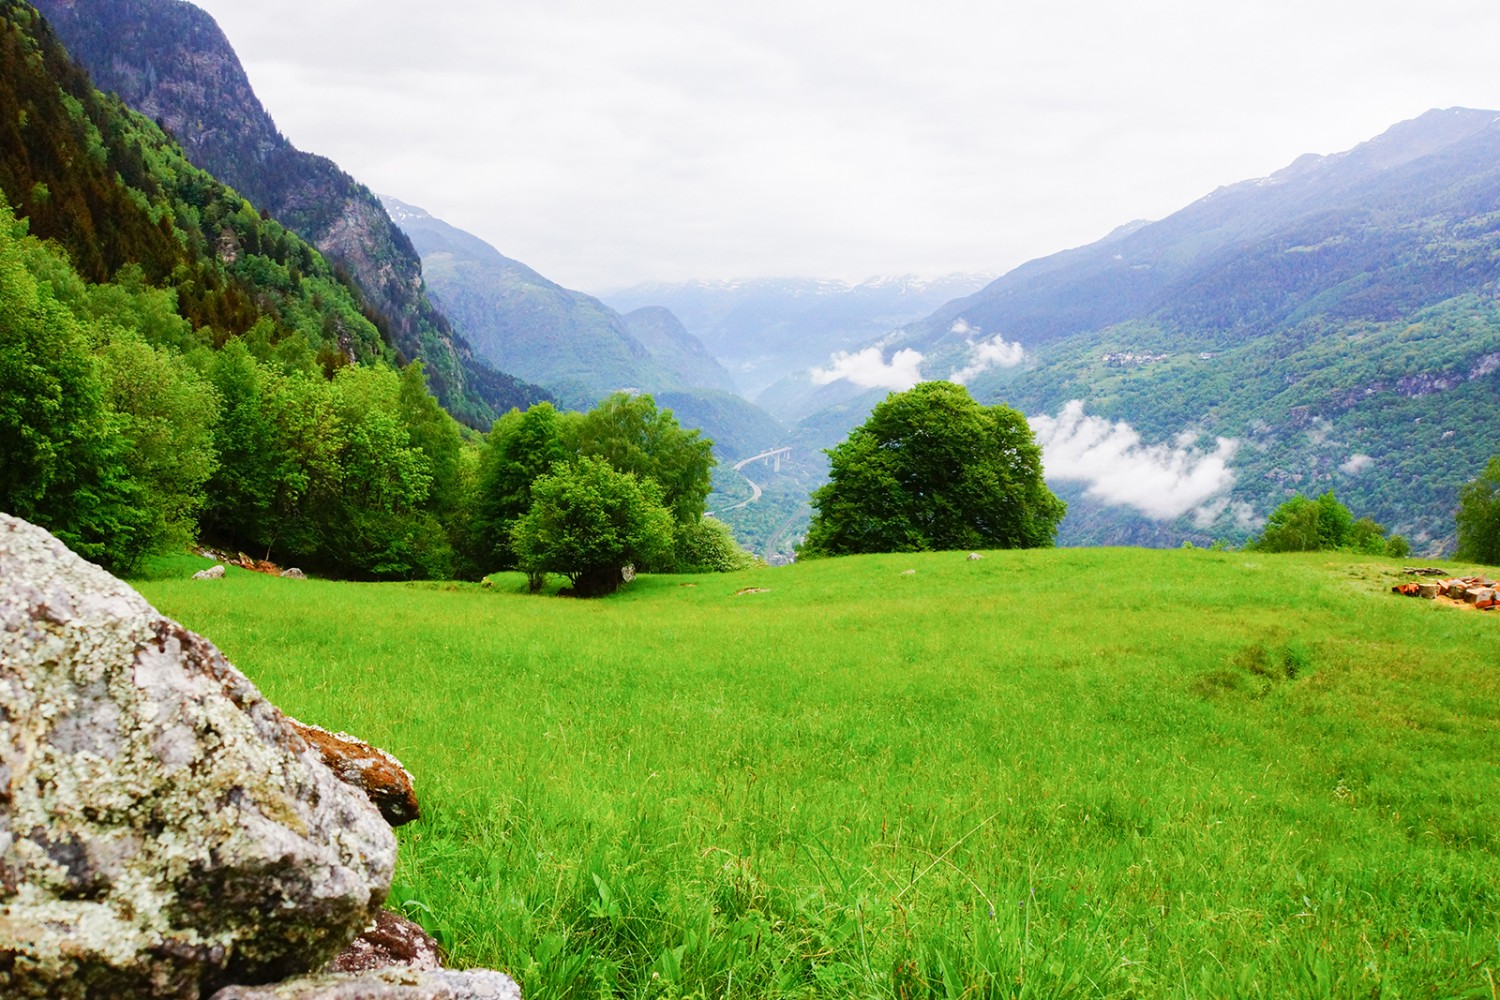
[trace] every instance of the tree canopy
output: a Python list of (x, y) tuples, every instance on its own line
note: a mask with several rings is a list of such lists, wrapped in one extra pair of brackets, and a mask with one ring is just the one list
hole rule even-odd
[(561, 463), (531, 484), (532, 503), (528, 512), (515, 523), (511, 540), (520, 567), (532, 577), (534, 589), (542, 574), (556, 572), (567, 576), (578, 596), (593, 596), (614, 591), (622, 580), (621, 568), (658, 557), (673, 545), (673, 516), (661, 505), (661, 492), (654, 480), (618, 471), (602, 458), (585, 455), (570, 463)]
[(670, 410), (659, 410), (651, 394), (613, 393), (569, 428), (574, 450), (579, 454), (605, 458), (614, 469), (654, 480), (661, 488), (663, 501), (680, 524), (701, 517), (711, 486), (711, 474), (715, 462), (711, 441), (704, 439), (698, 430), (683, 430)]
[(978, 548), (1050, 547), (1067, 506), (1045, 487), (1040, 451), (1022, 414), (1004, 405), (980, 406), (963, 387), (949, 382), (929, 382), (887, 397), (843, 443), (830, 451), (830, 481), (813, 493), (814, 517), (801, 553), (815, 555)]
[(1458, 557), (1490, 565), (1500, 565), (1500, 455), (1492, 458), (1483, 472), (1463, 488), (1456, 517), (1458, 537)]
[(1245, 546), (1252, 550), (1266, 552), (1300, 552), (1344, 550), (1374, 555), (1385, 554), (1399, 557), (1409, 553), (1409, 544), (1398, 534), (1387, 539), (1384, 527), (1368, 517), (1356, 520), (1351, 512), (1330, 490), (1314, 499), (1297, 493), (1272, 512), (1260, 536)]
[(547, 403), (534, 405), (524, 412), (512, 411), (497, 421), (485, 441), (472, 508), (473, 535), (468, 556), (482, 572), (498, 568), (525, 568), (527, 561), (516, 546), (516, 527), (536, 502), (535, 488), (541, 477), (556, 473), (560, 463), (575, 465), (583, 458), (598, 459), (615, 472), (630, 475), (655, 490), (654, 500), (668, 511), (672, 525), (670, 544), (625, 561), (652, 572), (692, 572), (739, 567), (746, 560), (721, 526), (703, 521), (703, 513), (715, 461), (711, 443), (697, 430), (682, 429), (671, 411), (658, 408), (652, 396), (621, 393), (612, 394), (587, 413), (560, 413)]

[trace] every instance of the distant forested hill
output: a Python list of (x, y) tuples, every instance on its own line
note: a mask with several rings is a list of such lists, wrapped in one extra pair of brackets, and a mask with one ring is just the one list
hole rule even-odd
[[(1239, 537), (1292, 492), (1335, 491), (1359, 514), (1372, 516), (1437, 552), (1451, 546), (1457, 491), (1500, 447), (1500, 147), (1500, 112), (1451, 109), (1429, 112), (1343, 154), (1305, 157), (1270, 177), (1221, 189), (1162, 221), (1127, 225), (1097, 243), (1029, 263), (874, 345), (871, 361), (889, 365), (901, 350), (917, 353), (923, 378), (963, 377), (982, 401), (1005, 400), (1031, 414), (1055, 417), (1076, 399), (1086, 416), (1125, 422), (1141, 436), (1137, 456), (1156, 446), (1159, 469), (1215, 448), (1182, 449), (1179, 435), (1232, 439), (1232, 485), (1212, 503), (1176, 519), (1146, 515), (1150, 482), (1138, 487), (1136, 504), (1100, 500), (1129, 493), (1118, 481), (1137, 467), (1104, 451), (1088, 451), (1081, 436), (1105, 427), (1075, 422), (1069, 443), (1078, 454), (1069, 491), (1077, 502), (1062, 531), (1066, 542), (1166, 542)], [(839, 408), (808, 418), (806, 429), (845, 427), (879, 393), (845, 381), (825, 388)]]
[(48, 19), (73, 56), (90, 73), (96, 84), (162, 124), (183, 146), (192, 162), (218, 177), (347, 270), (392, 346), (404, 357), (424, 359), (434, 388), (445, 407), (476, 427), (486, 427), (496, 413), (546, 397), (546, 393), (482, 362), (425, 296), (419, 256), (371, 192), (326, 158), (298, 151), (280, 133), (254, 93), (231, 46), (209, 14), (181, 0), (38, 0), (36, 6)]

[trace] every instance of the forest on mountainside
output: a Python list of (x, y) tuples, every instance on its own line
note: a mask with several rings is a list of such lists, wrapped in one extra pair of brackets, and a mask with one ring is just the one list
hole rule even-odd
[(543, 390), (483, 363), (427, 298), (418, 255), (405, 234), (392, 223), (376, 196), (328, 159), (298, 150), (280, 133), (254, 93), (232, 47), (207, 12), (175, 0), (73, 3), (38, 1), (37, 5), (78, 66), (88, 70), (97, 86), (158, 123), (183, 148), (189, 161), (212, 174), (322, 253), (358, 293), (380, 325), (383, 338), (402, 359), (423, 359), (433, 390), (446, 409), (471, 427), (483, 430), (499, 412), (551, 397)]
[(364, 303), (349, 279), (312, 247), (188, 160), (156, 124), (93, 89), (31, 6), (0, 0), (0, 183), (7, 205), (0, 222), (0, 508), (47, 526), (80, 553), (118, 572), (132, 570), (146, 556), (197, 538), (341, 574), (373, 579), (477, 573), (464, 559), (467, 492), (479, 452), (428, 391), (424, 367), (404, 361), (388, 342), (381, 314)]

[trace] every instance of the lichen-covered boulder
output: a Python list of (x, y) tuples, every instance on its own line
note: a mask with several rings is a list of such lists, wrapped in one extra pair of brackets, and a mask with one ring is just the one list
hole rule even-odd
[(398, 968), (389, 968), (359, 975), (324, 975), (288, 981), (270, 986), (249, 987), (231, 986), (216, 992), (209, 1000), (521, 1000), (520, 988), (511, 978), (501, 973), (487, 970), (451, 971), (422, 971)]
[(392, 827), (397, 827), (421, 818), (412, 776), (396, 757), (347, 733), (331, 731), (287, 717), (287, 723), (299, 737), (318, 751), (323, 761), (339, 778), (368, 796)]
[(388, 892), (395, 855), (394, 836), (369, 799), (337, 779), (283, 721), (283, 717), (210, 643), (158, 614), (134, 591), (28, 523), (0, 514), (0, 996), (10, 998), (197, 997), (227, 984), (270, 982), (320, 968), (364, 928)]

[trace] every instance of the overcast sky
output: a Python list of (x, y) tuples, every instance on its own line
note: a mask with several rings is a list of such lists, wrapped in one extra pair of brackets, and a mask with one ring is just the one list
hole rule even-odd
[(1495, 69), (1500, 3), (1450, 0), (1263, 0), (1225, 3), (1103, 0), (881, 2), (658, 0), (426, 0), (195, 0), (219, 20), (279, 128), (300, 148), (330, 156), (366, 185), (427, 209), (566, 285), (598, 293), (637, 282), (792, 275), (857, 280), (879, 274), (1000, 273), (1031, 258), (1092, 241), (1131, 219), (1162, 217), (1224, 184), (1271, 173), (1302, 153), (1345, 149), (1433, 106), (1500, 107), (1500, 75)]

